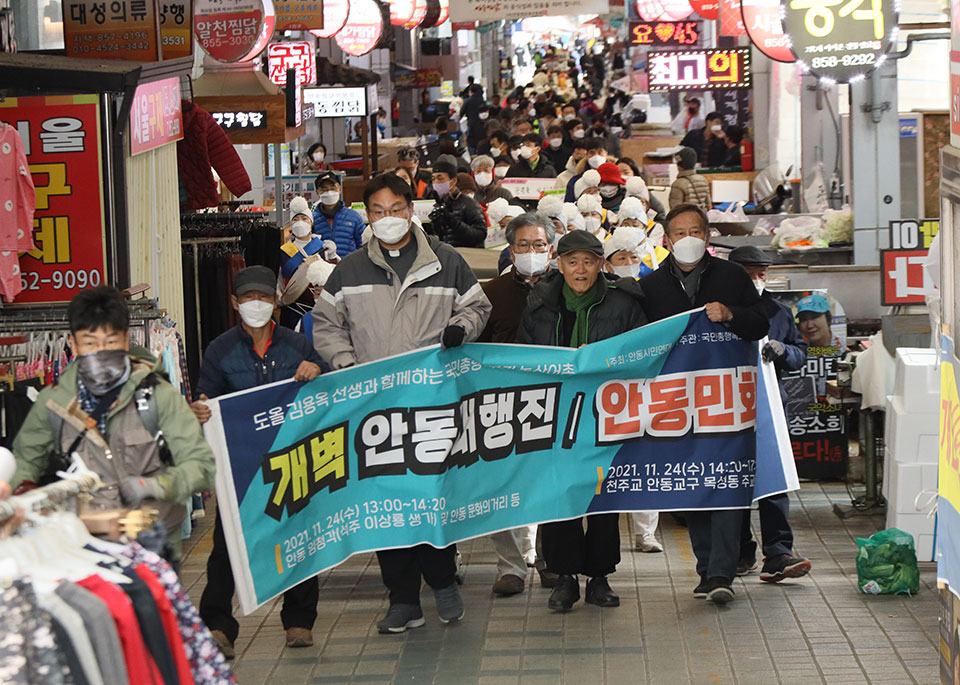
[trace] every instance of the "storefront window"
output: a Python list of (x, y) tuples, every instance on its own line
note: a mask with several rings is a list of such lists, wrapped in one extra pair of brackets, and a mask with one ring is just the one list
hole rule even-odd
[(63, 20), (61, 0), (12, 0), (11, 5), (14, 11), (15, 23), (15, 34), (18, 50), (23, 51), (64, 49), (63, 30)]

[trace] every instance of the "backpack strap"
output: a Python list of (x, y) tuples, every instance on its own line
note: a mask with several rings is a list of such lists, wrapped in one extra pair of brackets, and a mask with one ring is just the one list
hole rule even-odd
[(134, 399), (139, 416), (144, 427), (158, 444), (160, 461), (168, 466), (173, 465), (173, 458), (160, 426), (159, 413), (154, 392), (162, 377), (157, 372), (151, 372), (140, 382), (135, 390)]

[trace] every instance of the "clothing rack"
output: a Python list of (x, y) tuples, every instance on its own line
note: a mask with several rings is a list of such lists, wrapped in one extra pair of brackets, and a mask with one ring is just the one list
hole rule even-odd
[[(191, 246), (193, 253), (193, 261), (194, 283), (199, 284), (199, 271), (198, 248), (202, 245), (228, 244), (233, 243), (240, 243), (243, 238), (239, 236), (227, 236), (229, 237), (211, 238), (204, 238), (182, 239), (181, 245)], [(197, 347), (198, 358), (202, 356), (202, 316), (200, 302), (200, 290), (198, 285), (194, 287), (194, 293), (196, 305), (196, 313)]]
[(50, 504), (57, 505), (66, 500), (75, 498), (80, 494), (94, 491), (102, 487), (102, 482), (97, 475), (72, 475), (68, 478), (27, 492), (0, 502), (0, 521), (4, 521), (16, 515), (21, 508), (26, 511), (34, 511), (39, 507)]

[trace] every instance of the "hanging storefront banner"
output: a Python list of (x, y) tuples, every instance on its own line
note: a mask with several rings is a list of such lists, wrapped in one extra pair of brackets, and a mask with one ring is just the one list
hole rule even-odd
[(115, 0), (111, 2), (97, 2), (93, 0), (64, 0), (62, 5), (64, 44), (67, 56), (76, 57), (153, 62), (161, 59), (160, 19), (156, 3), (143, 0)]
[(413, 11), (408, 21), (403, 24), (403, 27), (407, 29), (413, 29), (421, 25), (425, 18), (428, 10), (427, 0), (414, 0)]
[(442, 70), (438, 69), (420, 69), (413, 71), (403, 72), (395, 71), (393, 75), (394, 88), (417, 88), (440, 87), (443, 80)]
[(276, 18), (276, 31), (317, 29), (322, 30), (324, 26), (324, 3), (320, 0), (274, 0), (274, 7)]
[(303, 122), (303, 90), (300, 81), (299, 70), (295, 68), (287, 69), (286, 81), (292, 84), (284, 88), (286, 116), (286, 127), (298, 128)]
[(339, 33), (335, 37), (336, 43), (345, 52), (354, 56), (360, 56), (368, 53), (375, 48), (383, 34), (385, 24), (384, 13), (381, 5), (374, 0), (351, 0), (350, 13), (346, 23)]
[(323, 28), (319, 30), (310, 30), (312, 34), (320, 38), (330, 38), (337, 34), (343, 27), (347, 20), (350, 9), (350, 0), (324, 0), (323, 5)]
[[(960, 598), (960, 545), (956, 544), (960, 536), (960, 391), (960, 378), (958, 374), (960, 363), (957, 359), (953, 339), (945, 335), (941, 337), (940, 366), (941, 371), (940, 393), (938, 497), (936, 543), (937, 580), (947, 584), (952, 592)], [(960, 644), (953, 643), (953, 650), (960, 649)], [(957, 623), (956, 618), (950, 622), (951, 629)], [(954, 659), (960, 658), (955, 652)]]
[(130, 112), (130, 141), (131, 155), (136, 155), (183, 139), (180, 84), (178, 76), (166, 79), (142, 84), (136, 88)]
[(367, 115), (366, 98), (366, 89), (362, 87), (327, 87), (323, 88), (309, 88), (304, 90), (304, 104), (313, 105), (316, 118), (329, 118), (363, 116)]
[(629, 46), (678, 47), (691, 47), (699, 45), (701, 33), (701, 23), (696, 21), (632, 21), (628, 23), (629, 31)]
[(740, 0), (743, 24), (751, 41), (764, 55), (776, 61), (788, 63), (795, 61), (795, 57), (790, 49), (787, 37), (784, 33), (781, 20), (781, 13), (780, 0)]
[(704, 19), (709, 20), (715, 20), (719, 18), (720, 6), (719, 0), (689, 0), (692, 7), (695, 12)]
[(313, 42), (291, 42), (273, 43), (268, 46), (268, 74), (270, 81), (279, 86), (286, 86), (286, 73), (288, 69), (297, 68), (300, 74), (300, 81), (302, 86), (312, 85), (316, 83), (317, 75), (316, 53)]
[(23, 290), (15, 299), (15, 303), (67, 303), (81, 290), (106, 283), (106, 247), (101, 156), (100, 102), (98, 95), (64, 95), (62, 96), (0, 99), (0, 119), (15, 127), (23, 140), (36, 195), (33, 234), (36, 249), (19, 257)]
[(194, 29), (197, 40), (202, 48), (214, 59), (224, 62), (237, 62), (244, 58), (257, 44), (264, 29), (265, 12), (262, 0), (196, 0), (194, 20)]
[(361, 552), (427, 544), (440, 547), (502, 529), (608, 511), (744, 508), (759, 497), (798, 488), (772, 365), (766, 364), (758, 378), (756, 343), (743, 342), (723, 326), (711, 322), (701, 308), (579, 349), (531, 346), (470, 344), (448, 351), (436, 346), (324, 375), (306, 384), (280, 383), (217, 399), (205, 432), (216, 454), (218, 500), (242, 612), (246, 614), (286, 589)]
[(741, 13), (740, 0), (720, 0), (720, 12), (719, 35), (736, 37), (746, 35), (746, 31)]
[(436, 26), (439, 20), (441, 11), (439, 0), (426, 0), (427, 10), (422, 22), (420, 23), (420, 27), (424, 29)]
[(881, 305), (886, 306), (913, 305), (925, 305), (926, 295), (933, 291), (933, 284), (927, 271), (924, 267), (930, 245), (939, 231), (939, 219), (932, 218), (923, 220), (906, 219), (889, 222), (889, 239), (890, 249), (880, 250), (881, 286)]
[(389, 4), (390, 10), (390, 23), (394, 26), (403, 26), (410, 21), (413, 16), (415, 10), (416, 0), (390, 0)]
[(440, 0), (440, 15), (435, 25), (439, 26), (445, 23), (449, 19), (450, 11), (450, 0)]
[(541, 0), (501, 0), (497, 2), (490, 2), (486, 0), (457, 0), (450, 5), (450, 19), (455, 22), (478, 20), (484, 22), (497, 22), (501, 20), (516, 21), (527, 18), (543, 16), (559, 16), (585, 14), (608, 14), (610, 9), (608, 0), (564, 0), (560, 2), (545, 2)]
[(635, 0), (634, 6), (637, 16), (644, 21), (650, 22), (657, 21), (676, 21), (689, 17), (693, 10), (689, 0)]
[(951, 2), (951, 41), (950, 64), (950, 110), (951, 114), (950, 135), (950, 144), (955, 147), (960, 147), (960, 6)]
[(673, 90), (690, 90), (740, 88), (748, 88), (752, 85), (750, 53), (750, 48), (735, 49), (662, 52), (650, 52), (647, 57), (647, 69), (649, 90), (653, 92)]
[(193, 5), (192, 0), (173, 0), (161, 3), (160, 26), (162, 49), (162, 58), (166, 60), (186, 57), (192, 55), (193, 41), (192, 27)]
[(825, 3), (812, 0), (782, 0), (783, 28), (789, 39), (792, 51), (803, 69), (820, 78), (835, 82), (844, 83), (861, 80), (886, 59), (886, 54), (896, 41), (899, 4), (897, 0), (872, 0), (869, 8), (860, 0), (841, 1)]
[(266, 48), (274, 33), (276, 18), (274, 7), (273, 0), (261, 0), (264, 16), (263, 23), (263, 27), (258, 37), (253, 46), (239, 61), (246, 62), (256, 59)]
[(713, 95), (714, 99), (714, 109), (723, 117), (723, 125), (727, 127), (737, 125), (746, 131), (752, 124), (752, 89), (729, 89), (716, 91)]

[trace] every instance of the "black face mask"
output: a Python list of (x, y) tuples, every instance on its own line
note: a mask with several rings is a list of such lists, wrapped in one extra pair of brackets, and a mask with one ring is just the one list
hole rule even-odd
[(128, 351), (120, 349), (109, 349), (78, 356), (76, 360), (78, 364), (78, 375), (85, 387), (93, 394), (97, 396), (105, 394), (127, 380), (129, 376), (131, 366)]
[(687, 110), (689, 114), (694, 115), (697, 113), (697, 108), (695, 107), (688, 107)]

